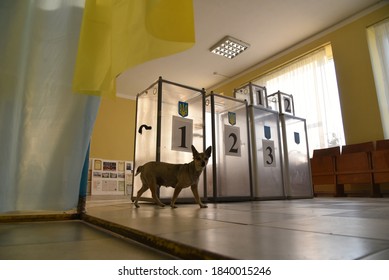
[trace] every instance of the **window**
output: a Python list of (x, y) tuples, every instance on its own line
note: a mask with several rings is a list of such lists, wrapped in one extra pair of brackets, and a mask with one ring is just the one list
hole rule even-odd
[(381, 117), (384, 132), (384, 136), (387, 140), (389, 137), (389, 70), (389, 18), (368, 28), (367, 32), (369, 47), (373, 70), (375, 82)]
[(293, 95), (295, 110), (295, 115), (306, 119), (309, 147), (311, 156), (314, 149), (325, 148), (345, 144), (342, 118), (334, 64), (333, 59), (331, 46), (327, 45), (271, 72), (262, 76), (253, 83), (266, 87), (268, 95), (278, 91)]

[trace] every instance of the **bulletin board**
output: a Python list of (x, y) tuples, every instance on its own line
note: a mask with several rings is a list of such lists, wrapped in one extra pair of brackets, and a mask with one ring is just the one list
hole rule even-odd
[(131, 187), (132, 177), (132, 171), (133, 165), (131, 161), (112, 160), (96, 158), (92, 158), (91, 161), (91, 195), (123, 195), (127, 194), (127, 188)]

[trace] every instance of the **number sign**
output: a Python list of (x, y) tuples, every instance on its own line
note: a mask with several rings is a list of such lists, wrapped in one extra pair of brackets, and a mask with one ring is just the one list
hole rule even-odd
[(227, 155), (240, 157), (241, 155), (241, 149), (240, 132), (240, 128), (235, 126), (224, 125), (224, 133), (225, 153)]
[(287, 113), (291, 114), (293, 113), (292, 110), (292, 102), (290, 98), (289, 97), (285, 97), (284, 95), (283, 99), (284, 111)]
[(265, 167), (276, 167), (276, 157), (274, 147), (274, 141), (270, 140), (266, 140), (264, 139), (262, 140), (263, 154), (263, 162)]
[(193, 121), (192, 119), (177, 117), (178, 116), (173, 116), (172, 121), (172, 145), (171, 149), (174, 150), (180, 151), (191, 152), (191, 146), (193, 142)]

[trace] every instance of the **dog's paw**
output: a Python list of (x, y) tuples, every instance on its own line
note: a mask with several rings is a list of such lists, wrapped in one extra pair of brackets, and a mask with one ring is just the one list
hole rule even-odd
[(178, 207), (176, 206), (171, 204), (171, 206), (170, 204), (171, 208), (175, 209), (176, 208)]
[(204, 204), (202, 204), (201, 203), (200, 208), (208, 208), (208, 206)]
[(139, 208), (140, 206), (138, 204), (134, 204), (136, 208)]

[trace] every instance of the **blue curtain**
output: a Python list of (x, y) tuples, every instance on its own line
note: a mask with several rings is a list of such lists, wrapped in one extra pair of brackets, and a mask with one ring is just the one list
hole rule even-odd
[(84, 4), (84, 0), (1, 0), (0, 5), (0, 207), (0, 213), (31, 211), (62, 211), (76, 208), (77, 204), (82, 170), (101, 97), (73, 93), (71, 89)]

